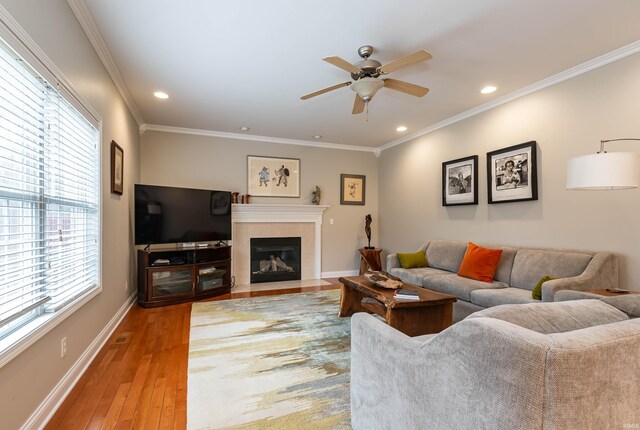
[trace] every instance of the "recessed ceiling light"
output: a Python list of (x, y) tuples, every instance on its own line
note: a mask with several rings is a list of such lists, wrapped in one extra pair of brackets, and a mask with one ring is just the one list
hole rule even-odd
[(156, 98), (163, 99), (168, 99), (169, 97), (170, 96), (166, 93), (161, 91), (157, 91), (153, 93)]
[(399, 132), (403, 132), (407, 130), (407, 127), (405, 126), (400, 126), (396, 128), (396, 131)]
[(489, 94), (494, 92), (498, 89), (494, 86), (485, 86), (481, 91), (482, 94)]
[(314, 135), (313, 138), (316, 139), (321, 139), (322, 137), (322, 135)]
[(250, 130), (250, 128), (246, 126), (243, 126), (239, 128), (241, 131), (245, 132)]

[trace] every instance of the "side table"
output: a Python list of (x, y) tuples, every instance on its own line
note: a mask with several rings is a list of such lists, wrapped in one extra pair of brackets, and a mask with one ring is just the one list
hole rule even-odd
[(601, 289), (599, 290), (590, 290), (586, 291), (586, 292), (603, 296), (622, 296), (632, 294), (640, 294), (640, 291), (633, 290), (629, 290), (628, 292), (619, 293), (607, 291), (606, 289)]
[(368, 249), (364, 248), (360, 248), (359, 250), (361, 257), (359, 275), (363, 274), (368, 270), (374, 271), (378, 271), (382, 270), (381, 259), (381, 248)]

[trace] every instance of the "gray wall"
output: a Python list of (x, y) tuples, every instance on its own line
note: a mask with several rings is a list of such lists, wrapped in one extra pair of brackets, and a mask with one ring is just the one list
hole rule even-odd
[[(372, 227), (372, 245), (378, 244), (377, 230), (378, 220), (378, 158), (371, 152), (350, 151), (293, 145), (226, 139), (215, 137), (148, 131), (141, 136), (141, 182), (147, 184), (227, 190), (247, 194), (247, 155), (300, 158), (301, 171), (300, 198), (251, 197), (251, 203), (311, 204), (311, 191), (317, 185), (322, 189), (321, 205), (331, 205), (324, 213), (322, 231), (322, 272), (326, 273), (356, 270), (359, 266), (358, 248), (366, 245), (366, 237), (364, 233), (364, 217), (370, 213), (374, 220)], [(340, 205), (340, 177), (341, 173), (366, 175), (366, 197), (364, 206)], [(334, 225), (329, 224), (330, 219), (334, 219)]]
[[(65, 0), (1, 0), (4, 6), (103, 118), (102, 148), (102, 272), (102, 292), (12, 361), (0, 369), (0, 414), (2, 421), (1, 428), (18, 429), (32, 414), (126, 301), (133, 291), (134, 279), (131, 220), (132, 184), (139, 180), (139, 137), (137, 126)], [(115, 140), (124, 150), (125, 167), (124, 171), (125, 189), (123, 196), (109, 194), (110, 140)], [(59, 358), (60, 340), (66, 336), (68, 341), (68, 352), (65, 358)], [(125, 283), (129, 283), (129, 291), (125, 291)]]
[[(601, 138), (640, 137), (638, 114), (640, 110), (640, 54), (632, 56), (527, 96), (489, 111), (382, 152), (380, 162), (380, 234), (382, 247), (391, 252), (413, 251), (428, 239), (447, 239), (508, 244), (612, 251), (620, 255), (622, 286), (640, 290), (640, 254), (637, 247), (640, 242), (640, 189), (613, 191), (569, 191), (565, 190), (567, 160), (573, 156), (597, 152)], [(539, 201), (487, 205), (486, 152), (530, 141), (537, 140)], [(443, 207), (441, 203), (442, 162), (479, 154), (479, 204), (474, 206)], [(639, 142), (620, 142), (609, 144), (608, 151), (640, 151)]]

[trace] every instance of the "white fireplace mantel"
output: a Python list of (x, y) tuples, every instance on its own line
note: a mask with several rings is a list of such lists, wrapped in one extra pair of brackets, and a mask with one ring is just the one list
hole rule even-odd
[[(322, 252), (321, 239), (321, 230), (323, 213), (330, 206), (326, 205), (298, 205), (276, 204), (232, 204), (232, 238), (237, 237), (238, 224), (247, 223), (314, 223), (314, 235), (313, 242), (314, 254), (313, 268), (310, 279), (321, 279), (321, 256)], [(246, 278), (244, 272), (248, 266), (248, 261), (232, 261), (234, 275), (238, 281)], [(247, 255), (243, 250), (234, 249), (234, 256)], [(244, 246), (233, 239), (233, 248)]]
[(314, 222), (321, 225), (323, 212), (330, 206), (326, 205), (295, 205), (273, 204), (232, 204), (232, 222)]

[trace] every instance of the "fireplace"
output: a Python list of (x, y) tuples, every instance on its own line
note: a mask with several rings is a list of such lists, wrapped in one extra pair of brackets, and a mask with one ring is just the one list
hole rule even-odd
[(301, 237), (275, 237), (271, 238), (250, 238), (250, 279), (251, 283), (271, 282), (277, 281), (296, 280), (301, 280)]

